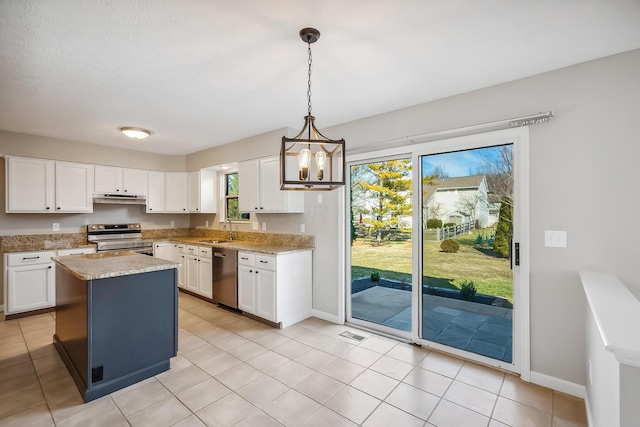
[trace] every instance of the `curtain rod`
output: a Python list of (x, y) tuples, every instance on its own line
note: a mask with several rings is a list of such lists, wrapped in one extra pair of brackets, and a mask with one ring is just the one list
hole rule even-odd
[[(555, 111), (540, 112), (535, 114), (507, 119), (479, 124), (439, 131), (398, 138), (390, 140), (380, 141), (370, 145), (383, 145), (391, 147), (396, 146), (400, 143), (409, 143), (426, 142), (429, 140), (434, 140), (438, 137), (453, 135), (463, 136), (478, 130), (490, 128), (513, 128), (543, 123), (548, 121), (550, 118), (555, 117)], [(364, 150), (356, 149), (348, 154), (357, 153)], [(370, 151), (370, 146), (368, 146), (366, 151)]]

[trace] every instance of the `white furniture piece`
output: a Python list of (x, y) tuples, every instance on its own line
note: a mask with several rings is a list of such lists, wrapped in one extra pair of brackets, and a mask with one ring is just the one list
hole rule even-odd
[(188, 209), (190, 213), (216, 213), (216, 187), (215, 183), (216, 179), (216, 171), (202, 169), (204, 170), (194, 171), (189, 173)]
[(186, 287), (185, 281), (186, 273), (186, 246), (187, 245), (173, 242), (155, 242), (153, 245), (153, 251), (154, 257), (168, 260), (182, 264), (178, 268), (178, 286), (182, 288)]
[(6, 156), (6, 213), (88, 213), (93, 211), (92, 195), (93, 191), (93, 166), (87, 164), (56, 161), (41, 159)]
[(9, 315), (32, 311), (55, 306), (55, 266), (50, 257), (57, 256), (64, 256), (77, 254), (94, 253), (96, 248), (78, 248), (73, 249), (54, 251), (39, 251), (10, 253), (4, 254), (4, 263), (5, 267), (4, 276), (5, 287), (4, 292), (4, 314)]
[(148, 171), (139, 169), (135, 169), (115, 167), (96, 165), (94, 171), (94, 192), (99, 193), (106, 193), (110, 194), (117, 193), (123, 193), (135, 195), (147, 195), (148, 177)]
[(279, 160), (277, 156), (273, 156), (239, 163), (238, 168), (239, 200), (239, 211), (244, 212), (269, 213), (304, 213), (304, 191), (280, 191), (280, 183)]
[(170, 213), (188, 213), (188, 173), (184, 172), (165, 172), (165, 212)]
[(213, 281), (212, 248), (192, 245), (186, 245), (186, 285), (185, 289), (199, 295), (209, 299), (213, 299)]
[(147, 196), (146, 213), (163, 213), (165, 209), (165, 173), (157, 171), (148, 171), (148, 185)]
[(238, 309), (275, 323), (279, 323), (281, 327), (287, 327), (311, 316), (312, 292), (312, 252), (308, 250), (272, 255), (253, 252), (238, 251)]

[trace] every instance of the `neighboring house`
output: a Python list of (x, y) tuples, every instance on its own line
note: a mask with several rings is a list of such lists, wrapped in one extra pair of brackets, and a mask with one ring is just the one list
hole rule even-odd
[(423, 189), (423, 208), (426, 213), (426, 219), (438, 218), (445, 223), (463, 224), (470, 221), (475, 223), (477, 227), (481, 228), (490, 225), (489, 216), (489, 208), (486, 179), (484, 175), (473, 175), (471, 176), (435, 179), (435, 185), (426, 185)]

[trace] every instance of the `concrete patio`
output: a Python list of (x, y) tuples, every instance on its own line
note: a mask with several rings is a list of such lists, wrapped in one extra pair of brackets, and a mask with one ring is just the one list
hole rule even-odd
[[(423, 295), (423, 331), (422, 335), (425, 339), (507, 362), (512, 362), (512, 309), (430, 295)], [(409, 331), (411, 326), (411, 291), (375, 286), (352, 295), (352, 317), (405, 331)]]

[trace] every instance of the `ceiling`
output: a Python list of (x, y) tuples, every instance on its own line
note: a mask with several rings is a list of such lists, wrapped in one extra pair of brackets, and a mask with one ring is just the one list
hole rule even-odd
[[(322, 128), (529, 76), (640, 47), (640, 0), (549, 0), (527, 1), (499, 0), (135, 0), (0, 0), (0, 129), (23, 133), (172, 155), (183, 155), (285, 127), (300, 129), (307, 111), (307, 47), (297, 35), (301, 27), (315, 27), (321, 31), (320, 40), (313, 45), (312, 99), (316, 125)], [(153, 136), (141, 142), (130, 141), (117, 130), (124, 125), (150, 129)]]

